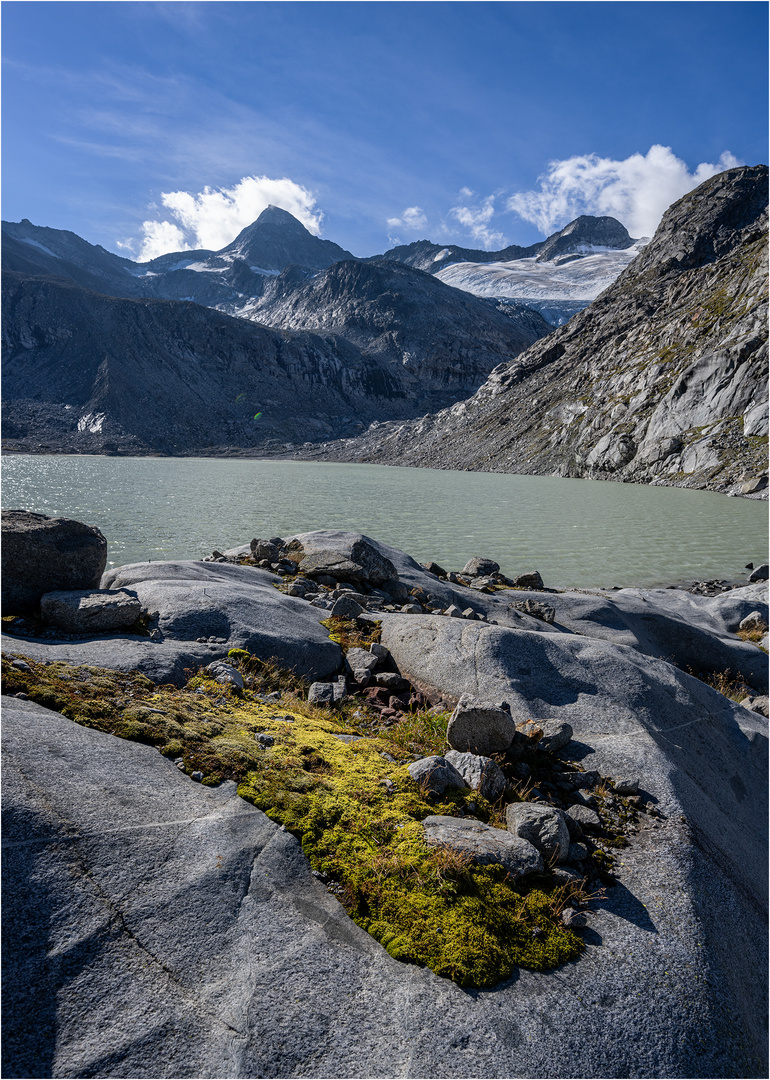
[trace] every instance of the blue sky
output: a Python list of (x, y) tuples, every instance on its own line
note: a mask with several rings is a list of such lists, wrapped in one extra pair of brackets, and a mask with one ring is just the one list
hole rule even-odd
[(535, 241), (580, 213), (614, 213), (636, 236), (653, 229), (665, 205), (726, 164), (767, 162), (767, 5), (763, 2), (191, 3), (3, 2), (3, 217), (72, 231), (111, 250), (147, 256), (186, 246), (223, 246), (271, 200), (297, 214), (311, 229), (362, 256), (419, 238), (490, 248)]

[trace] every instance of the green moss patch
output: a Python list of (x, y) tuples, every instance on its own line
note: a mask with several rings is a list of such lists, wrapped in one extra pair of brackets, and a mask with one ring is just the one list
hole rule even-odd
[(229, 658), (247, 677), (247, 688), (240, 692), (216, 683), (203, 672), (193, 673), (185, 688), (155, 686), (143, 676), (57, 662), (45, 664), (23, 657), (26, 668), (13, 667), (13, 656), (3, 656), (3, 693), (22, 693), (84, 725), (156, 747), (190, 773), (201, 771), (205, 785), (233, 778), (239, 785), (239, 794), (298, 836), (312, 867), (323, 875), (352, 918), (399, 960), (422, 964), (464, 986), (491, 986), (510, 976), (518, 966), (545, 971), (577, 957), (584, 947), (578, 934), (562, 926), (558, 916), (571, 894), (547, 875), (513, 883), (501, 866), (480, 866), (450, 851), (425, 844), (420, 822), (430, 814), (465, 815), (499, 825), (498, 809), (467, 789), (430, 800), (407, 773), (411, 757), (444, 750), (447, 715), (419, 711), (380, 731), (360, 701), (336, 713), (308, 705), (300, 690), (283, 691), (278, 702), (259, 700), (270, 686), (302, 685), (272, 665), (232, 653)]

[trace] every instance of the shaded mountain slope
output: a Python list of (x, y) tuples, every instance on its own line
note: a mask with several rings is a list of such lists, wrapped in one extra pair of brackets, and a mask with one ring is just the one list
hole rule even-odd
[[(243, 448), (268, 452), (283, 451), (285, 443), (295, 444), (352, 434), (374, 421), (418, 416), (457, 397), (443, 371), (417, 370), (375, 352), (365, 352), (336, 333), (274, 330), (190, 303), (105, 297), (60, 279), (27, 278), (7, 272), (3, 290), (4, 442), (8, 449), (39, 449), (42, 445), (54, 450), (184, 453), (202, 449)], [(502, 339), (511, 322), (491, 309), (500, 322)]]
[(501, 311), (492, 303), (457, 290), (414, 268), (381, 259), (367, 262), (349, 261), (336, 263), (324, 272), (309, 278), (290, 269), (268, 285), (261, 299), (252, 310), (250, 317), (273, 327), (338, 333), (353, 344), (413, 378), (453, 389), (455, 401), (462, 386), (475, 388), (497, 364), (516, 355), (550, 331), (549, 325), (535, 312), (520, 306)]
[(471, 399), (415, 423), (387, 425), (350, 444), (326, 448), (325, 454), (336, 458), (420, 466), (589, 477), (729, 490), (766, 476), (767, 418), (767, 167), (737, 167), (709, 180), (668, 209), (652, 241), (613, 284), (585, 310), (512, 363), (500, 366)]

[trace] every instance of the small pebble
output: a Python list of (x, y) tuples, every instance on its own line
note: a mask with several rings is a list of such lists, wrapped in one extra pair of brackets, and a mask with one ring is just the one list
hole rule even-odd
[(191, 778), (195, 781), (199, 782), (203, 780), (203, 773), (200, 771), (196, 771), (191, 774)]

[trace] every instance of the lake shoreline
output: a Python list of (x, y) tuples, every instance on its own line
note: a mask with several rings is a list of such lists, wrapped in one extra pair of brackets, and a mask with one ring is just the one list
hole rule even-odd
[[(74, 452), (70, 450), (59, 451), (54, 449), (21, 449), (3, 446), (0, 452), (0, 457), (18, 456), (120, 459), (201, 460), (284, 461), (312, 464), (347, 465), (376, 465), (387, 468), (407, 468), (416, 472), (424, 471), (422, 466), (368, 461), (335, 456), (261, 450), (257, 453), (251, 453), (248, 448), (204, 452), (188, 452), (177, 454), (163, 454), (155, 451), (123, 453)], [(756, 492), (727, 492), (723, 490), (689, 486), (662, 481), (658, 483), (647, 484), (622, 477), (602, 476), (598, 481), (636, 487), (669, 488), (692, 491), (703, 491), (732, 498), (766, 502), (770, 500), (770, 488), (766, 487)], [(509, 472), (497, 469), (483, 470), (474, 469), (460, 470), (430, 465), (432, 471), (481, 475), (526, 476), (565, 480), (591, 480), (595, 478), (584, 476), (554, 476), (550, 474)]]

